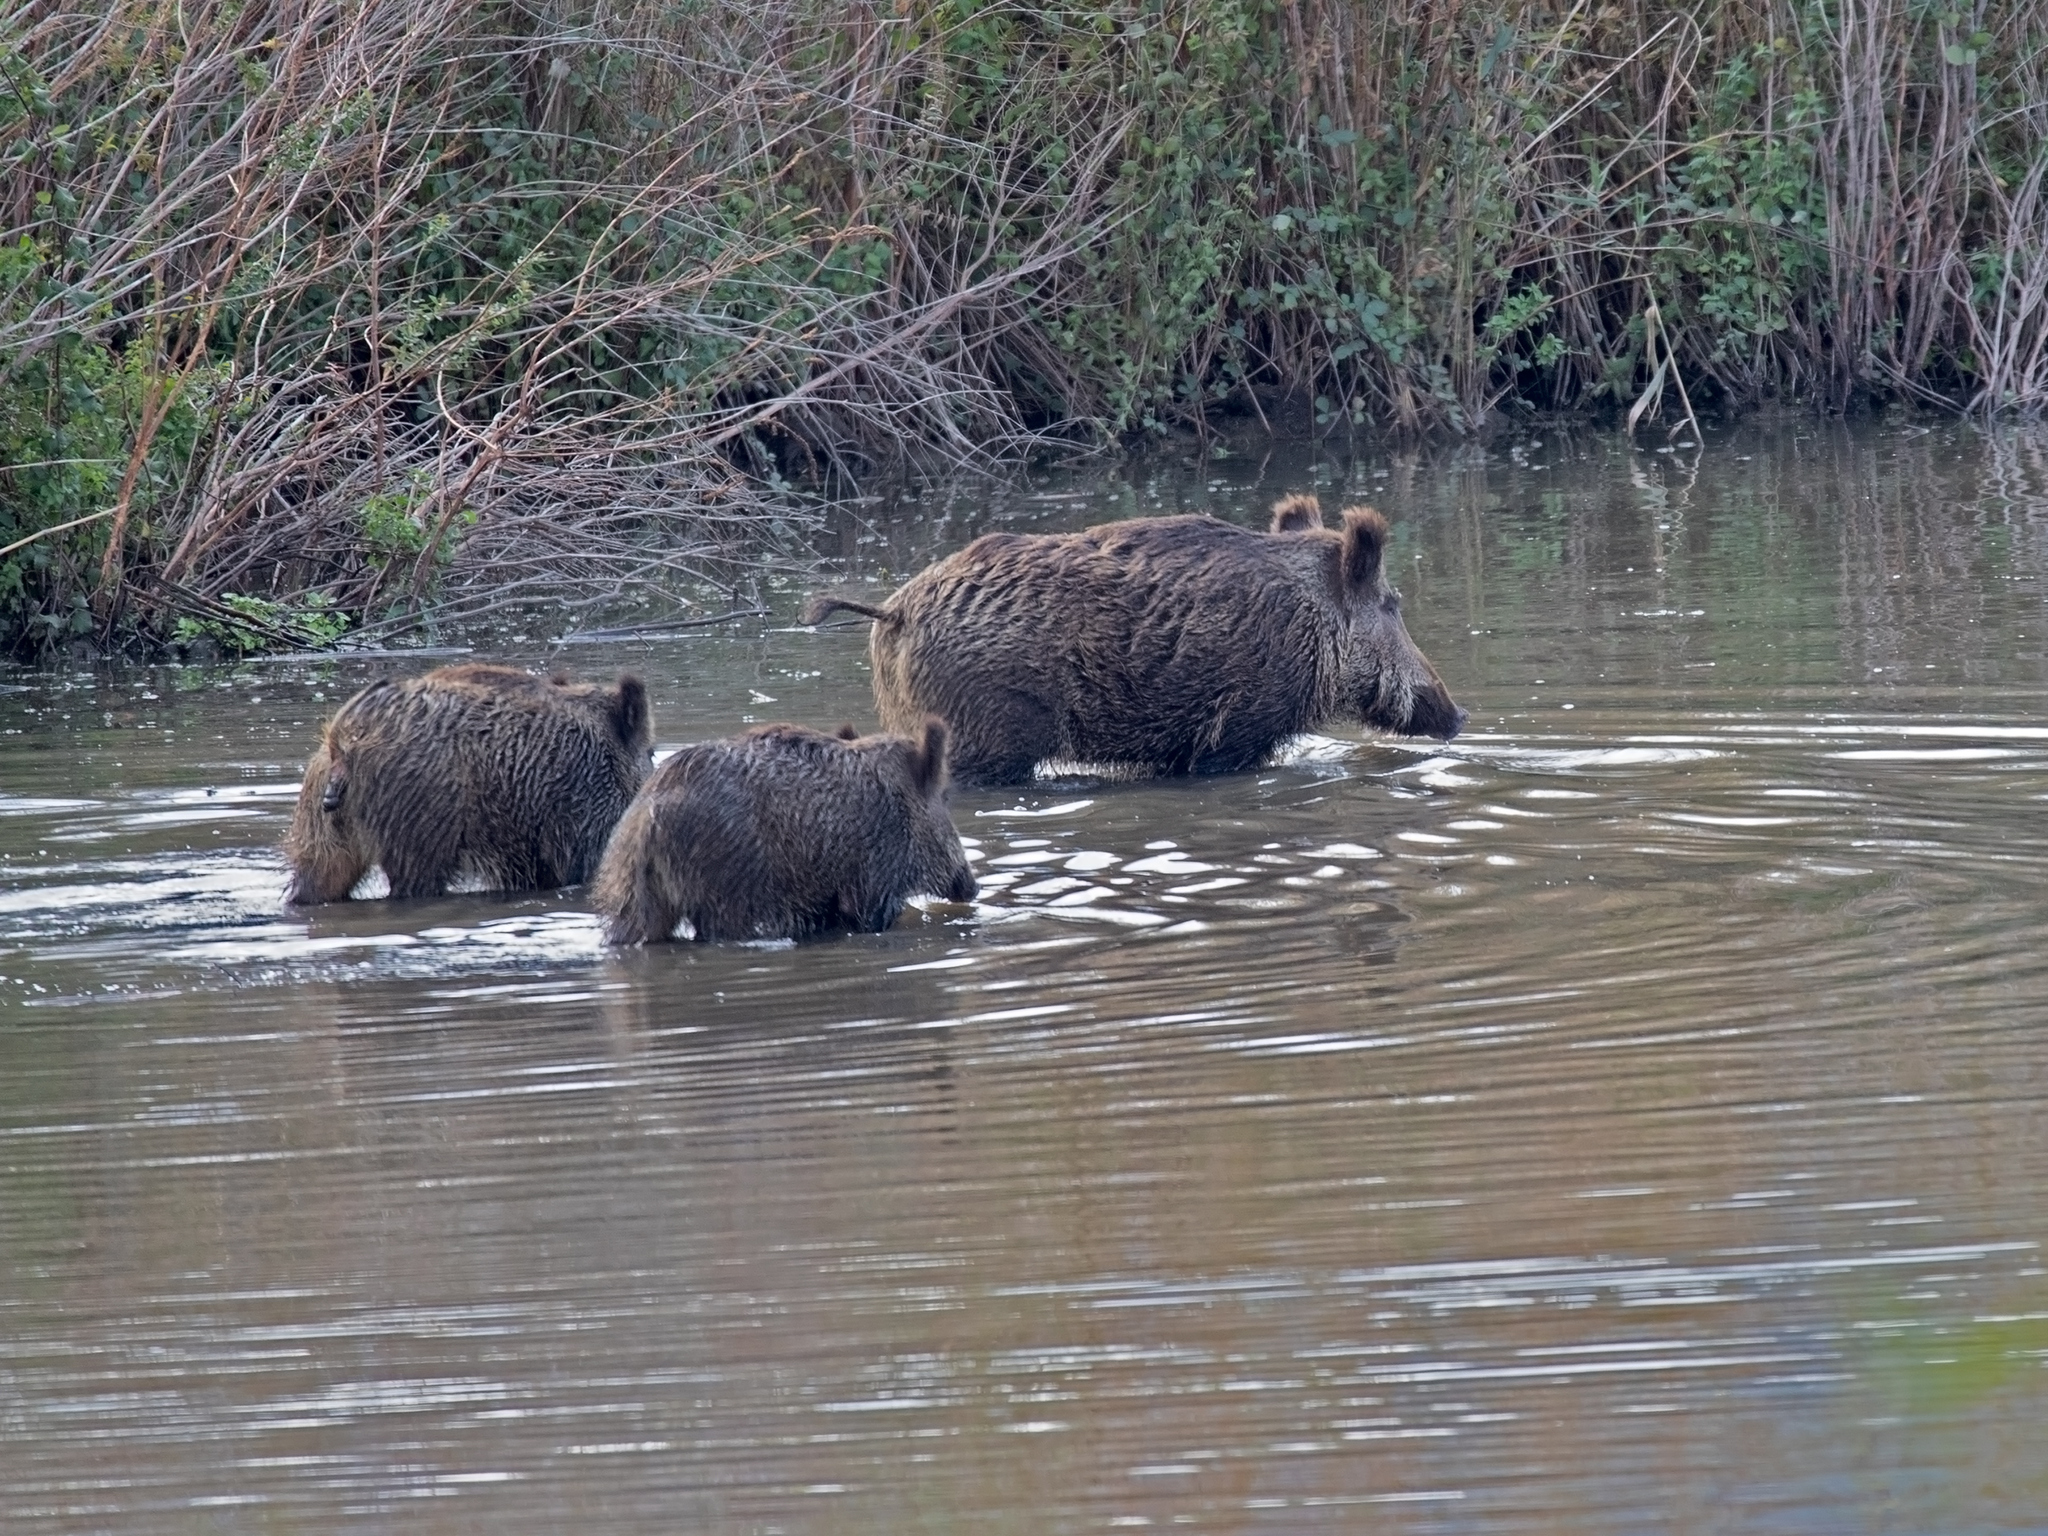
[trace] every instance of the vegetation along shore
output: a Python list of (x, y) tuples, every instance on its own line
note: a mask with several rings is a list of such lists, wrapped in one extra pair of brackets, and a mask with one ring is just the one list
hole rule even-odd
[(715, 0), (602, 7), (527, 0), (113, 0), (103, 9), (26, 0), (0, 26), (0, 651), (205, 639), (233, 650), (330, 644), (537, 601), (682, 612), (802, 528), (793, 480), (991, 459), (1289, 413), (1325, 428), (1474, 432), (1503, 412), (1591, 409), (1658, 417), (1788, 398), (1828, 410), (1899, 398), (1984, 414), (2048, 402), (2048, 3), (1927, 0), (1393, 0), (1162, 0), (1088, 8), (949, 0)]

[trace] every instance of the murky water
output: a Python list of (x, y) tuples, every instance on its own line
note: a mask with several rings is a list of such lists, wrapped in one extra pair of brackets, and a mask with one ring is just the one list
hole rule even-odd
[[(1056, 781), (956, 800), (985, 888), (971, 921), (914, 912), (892, 933), (791, 948), (685, 946), (608, 956), (578, 898), (471, 898), (285, 913), (275, 843), (316, 721), (390, 660), (0, 678), (0, 1514), (7, 1531), (1052, 1532), (1175, 1526), (1226, 1532), (1952, 1532), (2048, 1529), (2048, 607), (2048, 455), (2038, 443), (1911, 426), (1754, 430), (1665, 456), (1555, 433), (1456, 457), (1288, 453), (936, 492), (849, 512), (840, 551), (881, 584), (990, 526), (1054, 528), (1187, 505), (1244, 518), (1309, 479), (1387, 507), (1412, 631), (1475, 718), (1453, 747), (1314, 738), (1267, 772), (1188, 783)], [(669, 744), (770, 718), (868, 721), (863, 631), (774, 630), (562, 651), (582, 671), (641, 670)]]

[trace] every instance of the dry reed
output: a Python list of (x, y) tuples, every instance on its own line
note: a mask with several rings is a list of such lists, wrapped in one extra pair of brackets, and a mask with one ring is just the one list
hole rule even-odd
[(582, 7), (422, 0), (119, 0), (99, 13), (33, 0), (6, 15), (0, 85), (0, 446), (0, 615), (13, 645), (249, 618), (260, 639), (318, 636), (323, 614), (375, 627), (535, 601), (682, 607), (707, 582), (719, 590), (804, 517), (787, 479), (917, 459), (957, 465), (1312, 400), (1318, 422), (1477, 430), (1503, 410), (1660, 407), (1653, 380), (1684, 402), (1910, 397), (1988, 413), (2048, 404), (2048, 120), (2042, 0), (1940, 11), (1898, 0), (1734, 0), (1707, 11), (1653, 0), (1150, 1), (1087, 10), (929, 0)]

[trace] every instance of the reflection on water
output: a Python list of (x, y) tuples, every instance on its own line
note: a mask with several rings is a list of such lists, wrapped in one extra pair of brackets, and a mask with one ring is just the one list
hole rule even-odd
[[(1053, 527), (1188, 505), (1250, 520), (1283, 487), (1369, 495), (1392, 511), (1410, 628), (1475, 718), (1452, 745), (1311, 737), (1262, 773), (1171, 784), (1068, 775), (955, 800), (984, 891), (971, 917), (914, 909), (893, 932), (810, 945), (605, 950), (578, 894), (282, 910), (275, 844), (316, 721), (385, 662), (290, 662), (93, 677), (16, 674), (0, 707), (0, 1501), (11, 1531), (1013, 1531), (2038, 1530), (2048, 1502), (2048, 1258), (2048, 973), (2047, 472), (2026, 438), (1806, 427), (1713, 442), (1698, 464), (1550, 431), (1489, 455), (1291, 455), (900, 496), (879, 528), (847, 516), (834, 548), (878, 588), (988, 526)], [(768, 718), (869, 721), (862, 631), (771, 631), (574, 651), (580, 670), (641, 670), (670, 745)]]

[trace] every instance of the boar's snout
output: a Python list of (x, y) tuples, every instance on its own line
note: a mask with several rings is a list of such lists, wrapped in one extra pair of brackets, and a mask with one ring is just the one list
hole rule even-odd
[(978, 884), (968, 866), (963, 863), (956, 868), (947, 894), (948, 899), (956, 903), (965, 903), (973, 901), (978, 894)]
[(1407, 733), (1449, 741), (1456, 737), (1469, 719), (1469, 712), (1455, 703), (1439, 681), (1416, 692)]

